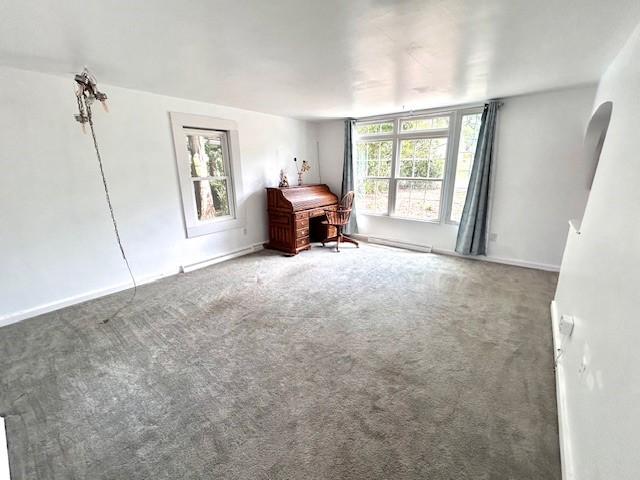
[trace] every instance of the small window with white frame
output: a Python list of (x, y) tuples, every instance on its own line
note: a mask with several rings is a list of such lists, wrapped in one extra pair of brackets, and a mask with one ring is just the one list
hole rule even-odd
[(240, 167), (237, 129), (233, 121), (186, 114), (171, 113), (174, 142), (187, 236), (192, 237), (243, 226), (243, 220), (238, 207), (240, 184), (238, 180)]
[(467, 107), (465, 108), (422, 112), (416, 115), (394, 114), (356, 122), (354, 130), (354, 168), (359, 213), (378, 215), (438, 223), (459, 223), (464, 202), (479, 131), (482, 107)]
[(227, 132), (212, 130), (199, 130), (185, 128), (186, 145), (190, 161), (190, 171), (196, 208), (196, 214), (198, 221), (204, 222), (225, 219), (234, 217), (234, 210), (229, 158)]

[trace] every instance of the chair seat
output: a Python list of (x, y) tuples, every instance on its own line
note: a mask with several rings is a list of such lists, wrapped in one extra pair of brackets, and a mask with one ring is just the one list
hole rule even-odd
[(332, 223), (326, 220), (325, 220), (320, 223), (324, 225), (335, 226), (339, 226), (343, 227), (347, 225), (348, 223), (349, 222), (343, 223)]

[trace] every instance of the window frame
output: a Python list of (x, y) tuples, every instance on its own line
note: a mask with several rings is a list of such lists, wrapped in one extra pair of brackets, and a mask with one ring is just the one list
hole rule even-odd
[[(389, 138), (390, 135), (395, 135), (395, 133), (393, 134), (365, 135), (361, 137), (364, 144), (365, 143), (373, 143), (383, 141), (392, 141), (392, 155), (390, 171), (390, 177), (377, 175), (371, 176), (364, 176), (363, 179), (380, 180), (389, 180), (389, 197), (391, 196), (392, 180), (394, 176), (396, 144), (396, 139)], [(375, 213), (371, 213), (368, 215), (385, 215), (387, 214)], [(389, 211), (390, 199), (388, 200), (387, 211)], [(376, 123), (375, 121), (370, 123)], [(379, 137), (385, 137), (383, 138), (377, 138)]]
[[(227, 193), (229, 205), (229, 215), (220, 216), (213, 219), (203, 221), (198, 219), (198, 223), (207, 223), (225, 221), (235, 218), (235, 199), (233, 193), (234, 190), (231, 171), (231, 167), (228, 132), (221, 130), (199, 129), (183, 127), (183, 133), (186, 135), (193, 134), (205, 137), (210, 136), (219, 137), (222, 150), (224, 168), (225, 172), (225, 176), (200, 176), (194, 177), (190, 171), (191, 187), (193, 192), (195, 182), (199, 181), (224, 180), (228, 189)], [(193, 194), (192, 196), (195, 206), (197, 203)]]
[[(240, 156), (238, 128), (235, 121), (199, 115), (170, 112), (170, 121), (172, 130), (176, 163), (181, 197), (185, 231), (187, 238), (195, 237), (233, 229), (243, 228), (245, 224), (245, 211), (242, 199), (242, 179)], [(226, 170), (226, 177), (192, 177), (191, 172), (191, 163), (185, 143), (186, 135), (195, 133), (203, 135), (212, 134), (220, 135), (222, 139), (223, 156)], [(227, 184), (230, 215), (223, 216), (208, 220), (202, 220), (198, 219), (194, 188), (195, 180), (206, 180), (210, 178), (227, 178)]]
[(389, 120), (381, 119), (383, 120), (359, 121), (355, 122), (361, 126), (364, 126), (373, 124), (388, 123), (392, 123), (393, 131), (389, 133), (365, 134), (360, 135), (360, 134), (355, 133), (361, 137), (359, 138), (367, 138), (379, 136), (384, 136), (395, 135), (397, 132), (397, 124), (393, 120)]
[[(450, 181), (448, 186), (449, 190), (447, 198), (447, 203), (448, 201), (446, 223), (452, 225), (459, 225), (459, 221), (451, 219), (453, 204), (453, 198), (455, 191), (455, 178), (457, 167), (457, 163), (459, 155), (459, 151), (461, 136), (462, 121), (464, 116), (478, 114), (482, 114), (484, 110), (484, 104), (481, 105), (458, 110), (455, 127), (455, 150), (452, 157), (450, 174), (449, 172)], [(473, 168), (473, 162), (470, 167)]]
[[(457, 161), (463, 115), (482, 113), (485, 104), (473, 104), (452, 108), (448, 108), (425, 110), (408, 114), (405, 112), (401, 113), (356, 119), (354, 130), (352, 151), (357, 153), (357, 143), (361, 141), (365, 142), (374, 141), (391, 140), (393, 145), (392, 154), (391, 178), (389, 178), (389, 195), (387, 213), (372, 213), (360, 211), (359, 214), (371, 216), (387, 217), (409, 221), (437, 224), (459, 225), (459, 223), (451, 218)], [(419, 139), (447, 138), (447, 151), (445, 157), (445, 166), (442, 179), (434, 179), (443, 183), (440, 194), (440, 203), (438, 219), (418, 219), (396, 215), (396, 207), (398, 182), (402, 180), (420, 180), (429, 181), (430, 178), (400, 177), (400, 144), (402, 140)], [(449, 127), (429, 130), (420, 130), (401, 132), (401, 126), (403, 121), (449, 116)], [(368, 124), (393, 121), (393, 133), (358, 136), (356, 129), (358, 125)], [(356, 162), (358, 157), (354, 157), (352, 161)]]

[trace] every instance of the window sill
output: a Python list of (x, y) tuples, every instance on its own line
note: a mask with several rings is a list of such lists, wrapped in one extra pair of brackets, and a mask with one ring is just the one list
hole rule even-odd
[(425, 220), (410, 218), (396, 216), (392, 216), (385, 214), (368, 213), (364, 212), (362, 213), (358, 212), (357, 215), (369, 216), (373, 217), (382, 218), (387, 218), (393, 220), (397, 220), (407, 222), (411, 222), (427, 224), (437, 225), (446, 224), (450, 224), (447, 222), (441, 222), (441, 220)]
[(224, 231), (242, 228), (244, 227), (244, 219), (238, 218), (230, 218), (228, 219), (215, 221), (186, 227), (187, 238), (191, 238), (210, 234)]

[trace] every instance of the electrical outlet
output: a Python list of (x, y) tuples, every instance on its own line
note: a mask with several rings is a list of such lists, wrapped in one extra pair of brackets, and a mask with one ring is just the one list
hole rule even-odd
[(247, 229), (246, 227), (242, 229), (243, 235), (247, 235)]
[(496, 233), (490, 233), (489, 238), (489, 240), (493, 242), (497, 240), (498, 234)]
[(570, 337), (573, 331), (575, 322), (573, 317), (569, 315), (562, 315), (560, 319), (559, 325), (559, 329), (560, 333), (569, 337)]

